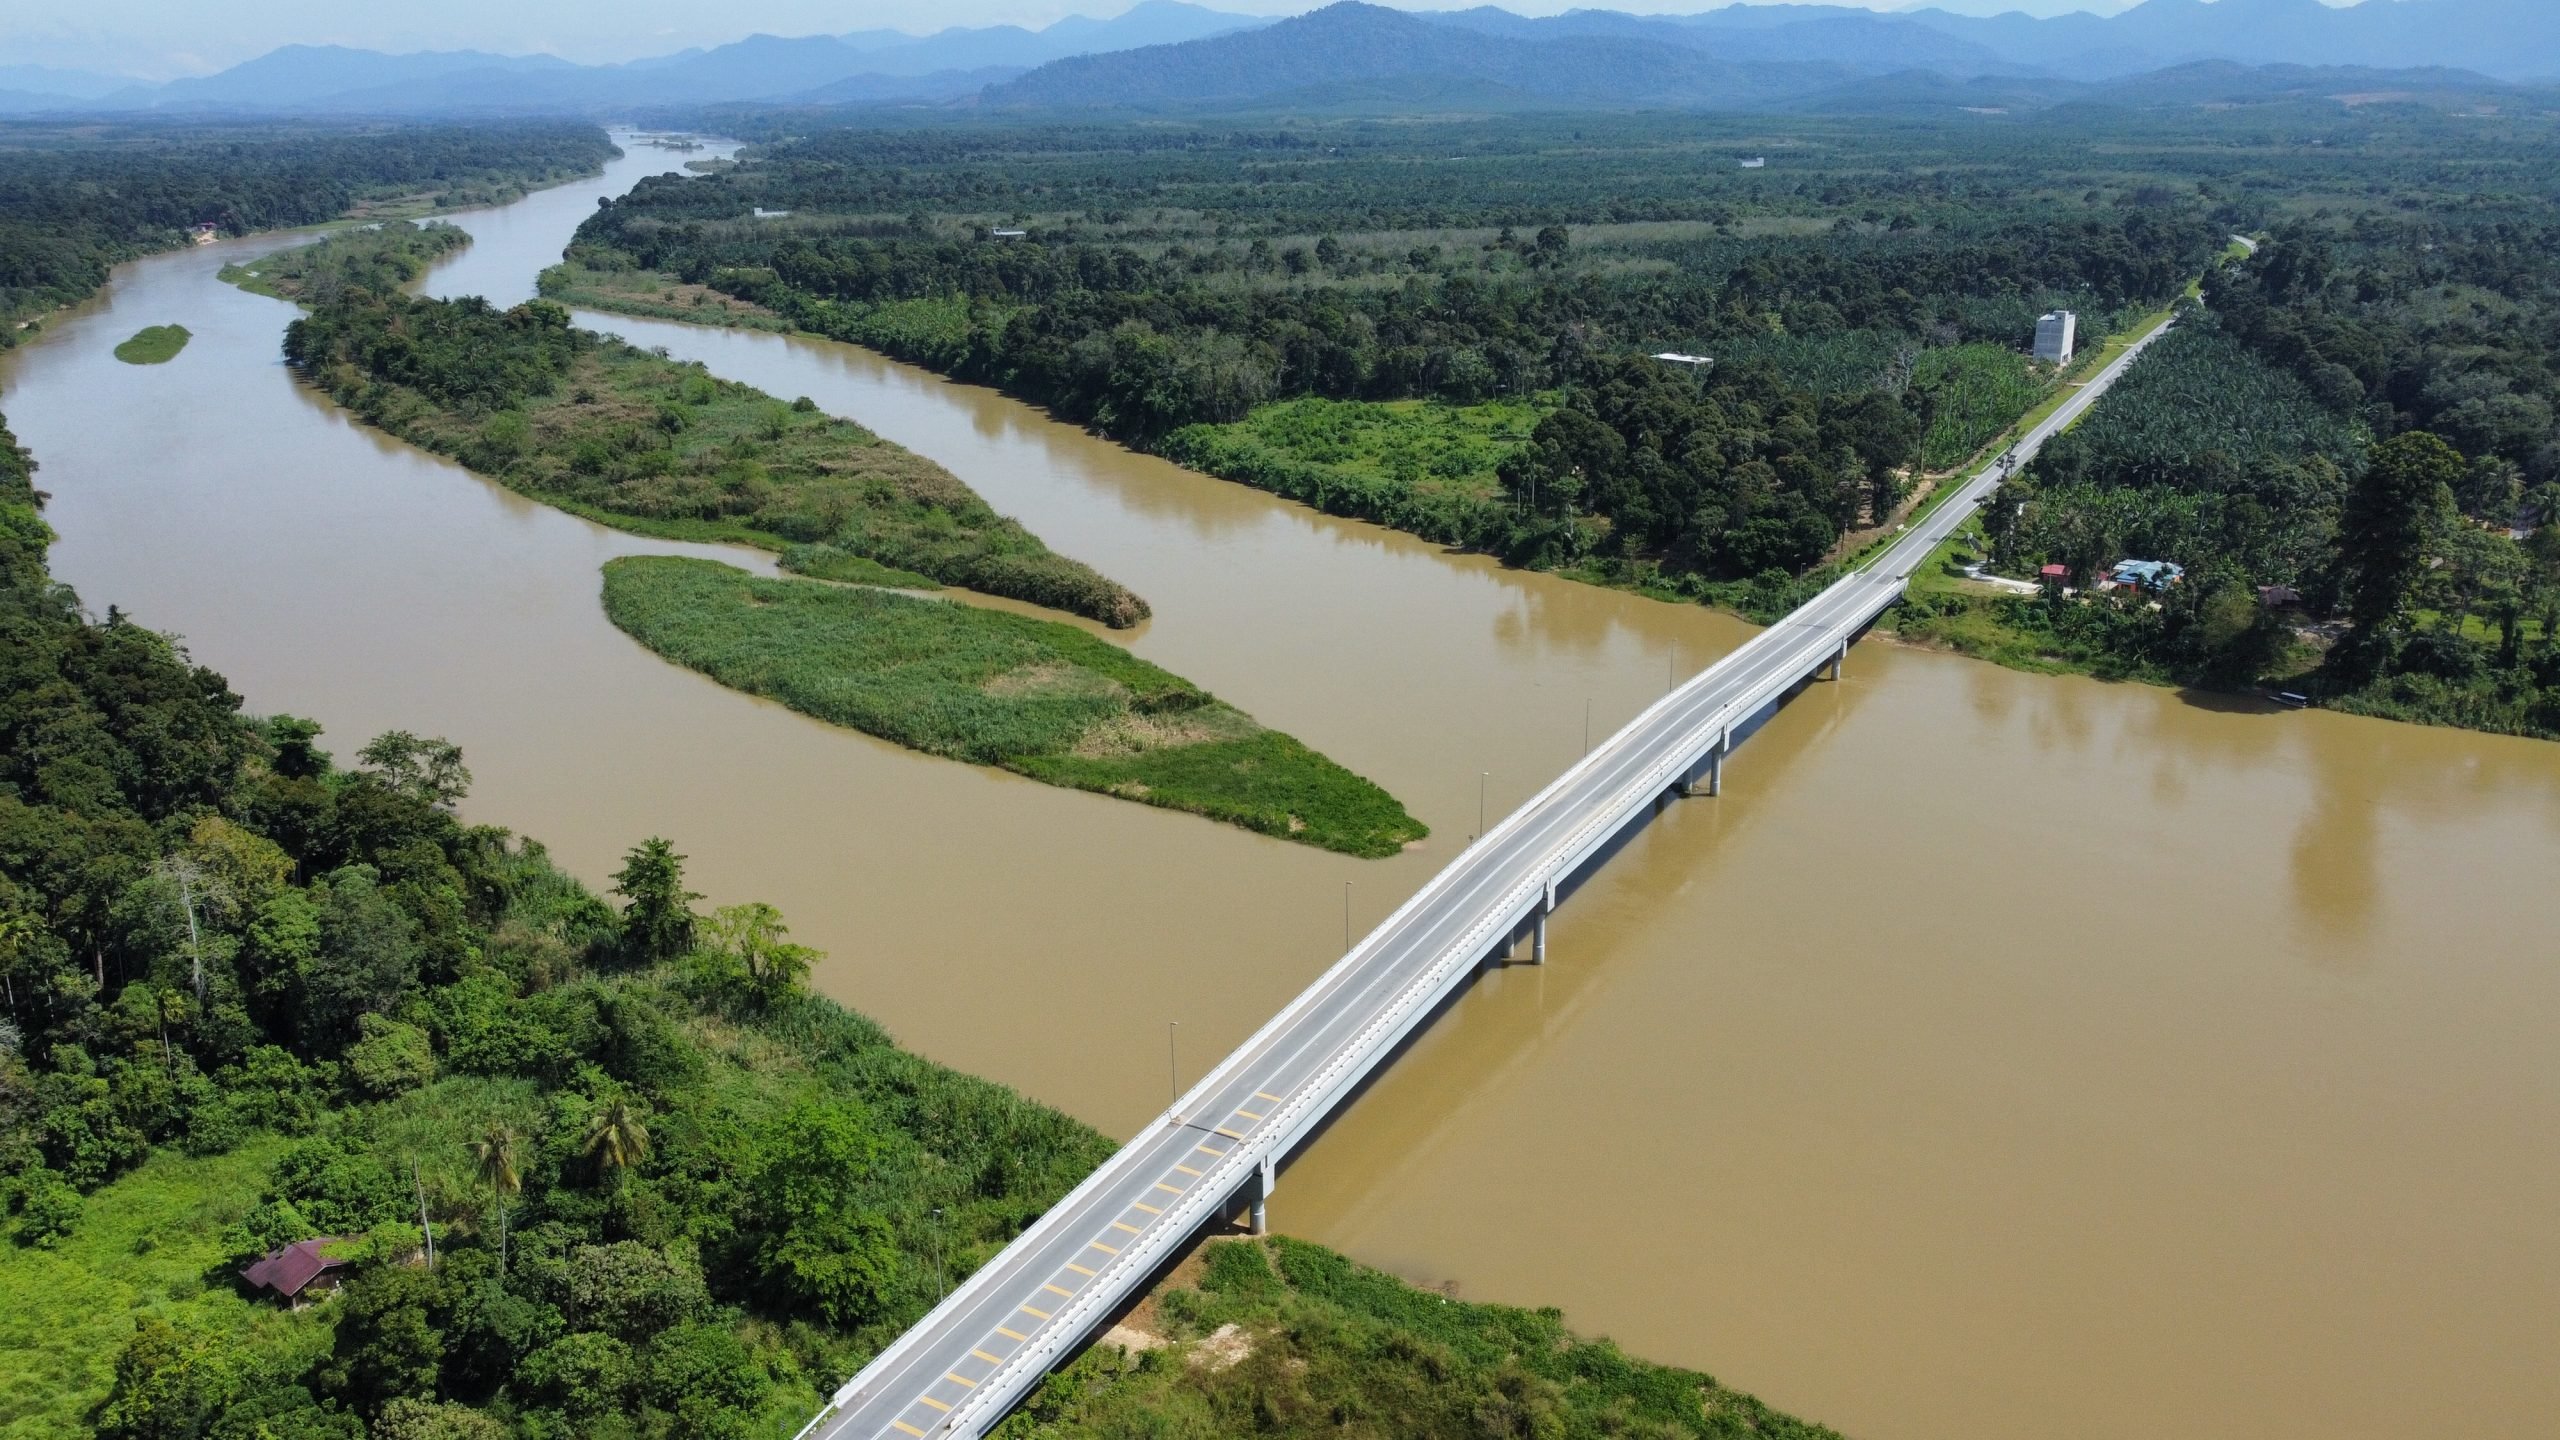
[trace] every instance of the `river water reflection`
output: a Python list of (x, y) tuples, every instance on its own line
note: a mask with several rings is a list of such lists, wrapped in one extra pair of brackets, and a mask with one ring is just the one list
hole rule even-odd
[[(2448, 1434), (2546, 1436), (2560, 1426), (2560, 746), (2202, 702), (2164, 690), (2035, 677), (1870, 643), (1739, 752), (1722, 799), (1676, 806), (1561, 912), (1551, 965), (1490, 975), (1283, 1178), (1274, 1224), (1471, 1297), (1563, 1306), (1572, 1322), (1866, 1437), (2399, 1435), (2419, 1416)], [(1340, 951), (1346, 907), (1365, 930), (1493, 814), (1519, 802), (1600, 735), (1745, 633), (1726, 618), (1518, 573), (1136, 457), (1013, 403), (840, 345), (603, 317), (589, 321), (857, 420), (944, 463), (1053, 544), (1137, 588), (1157, 613), (1130, 645), (1388, 786), (1437, 831), (1398, 860), (1359, 863), (1187, 818), (922, 757), (808, 721), (658, 662), (607, 625), (595, 600), (603, 558), (671, 549), (552, 513), (353, 424), (291, 383), (275, 353), (288, 308), (216, 283), (214, 270), (271, 239), (196, 249), (123, 268), (107, 297), (0, 364), (8, 418), (42, 463), (63, 579), (185, 639), (259, 708), (315, 715), (342, 753), (392, 725), (453, 737), (479, 777), (469, 814), (538, 836), (592, 881), (644, 834), (674, 837), (713, 902), (770, 899), (829, 957), (818, 981), (922, 1050), (1127, 1134), (1166, 1099), (1168, 1021), (1186, 1078), (1254, 1027)], [(427, 288), (519, 300), (595, 201), (686, 157), (636, 148), (602, 178), (459, 219), (478, 239)], [(128, 368), (107, 353), (136, 327), (172, 321), (196, 334), (174, 363)]]

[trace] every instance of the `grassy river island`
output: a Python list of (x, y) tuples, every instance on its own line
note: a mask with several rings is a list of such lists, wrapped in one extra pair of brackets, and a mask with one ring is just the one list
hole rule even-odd
[(451, 457), (533, 498), (645, 535), (754, 544), (806, 579), (761, 581), (712, 562), (634, 557), (607, 567), (604, 601), (613, 621), (661, 656), (803, 712), (936, 755), (1002, 767), (1039, 780), (1209, 817), (1267, 834), (1365, 857), (1391, 855), (1429, 832), (1380, 788), (1175, 676), (1068, 625), (890, 591), (951, 585), (1071, 612), (1119, 629), (1145, 620), (1145, 602), (1086, 566), (1056, 554), (945, 469), (852, 423), (568, 324), (565, 310), (541, 300), (502, 313), (476, 300), (416, 300), (395, 288), (458, 243), (448, 227), (388, 227), (334, 238), (234, 276), (314, 304), (287, 332), (287, 356), (304, 376), (377, 427)]

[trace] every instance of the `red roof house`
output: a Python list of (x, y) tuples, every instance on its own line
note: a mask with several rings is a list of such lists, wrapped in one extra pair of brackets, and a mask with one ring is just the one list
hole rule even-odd
[(335, 1273), (348, 1262), (325, 1254), (326, 1247), (342, 1243), (344, 1237), (319, 1237), (278, 1248), (240, 1272), (251, 1288), (272, 1290), (279, 1297), (299, 1305), (308, 1292), (323, 1292), (334, 1289), (338, 1282)]

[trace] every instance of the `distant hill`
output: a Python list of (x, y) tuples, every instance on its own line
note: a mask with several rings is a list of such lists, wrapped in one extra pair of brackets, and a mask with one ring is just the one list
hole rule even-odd
[(349, 91), (421, 86), (459, 74), (496, 71), (520, 77), (559, 75), (579, 68), (551, 56), (510, 57), (471, 51), (388, 54), (344, 47), (292, 45), (211, 76), (173, 81), (149, 96), (147, 103), (157, 107), (297, 109)]
[(1925, 109), (1936, 95), (2055, 97), (2195, 64), (2463, 71), (2513, 82), (2560, 81), (2560, 0), (2370, 0), (2342, 9), (2311, 0), (2141, 0), (2110, 16), (2065, 8), (2068, 0), (1944, 0), (1890, 12), (1837, 4), (1736, 4), (1678, 17), (1586, 9), (1533, 18), (1495, 7), (1406, 13), (1365, 4), (1338, 5), (1279, 23), (1177, 0), (1148, 0), (1109, 20), (1071, 16), (1038, 31), (1017, 26), (954, 27), (921, 37), (883, 29), (798, 37), (767, 35), (612, 66), (467, 51), (391, 55), (332, 46), (288, 46), (218, 74), (159, 86), (37, 66), (0, 66), (0, 114), (153, 110), (371, 114), (566, 113), (604, 117), (672, 106), (984, 104), (1005, 109), (1135, 107), (1158, 109), (1281, 103), (1464, 109), (1524, 105), (1720, 108), (1860, 102), (1852, 83), (1902, 77), (1864, 93)]
[(997, 108), (1177, 108), (1230, 105), (1330, 87), (1361, 86), (1392, 94), (1405, 82), (1467, 83), (1521, 96), (1566, 103), (1745, 108), (1842, 80), (1854, 73), (1837, 65), (1727, 62), (1699, 48), (1610, 35), (1551, 33), (1532, 40), (1429, 19), (1351, 0), (1262, 28), (1193, 42), (1060, 60), (987, 90), (982, 103)]

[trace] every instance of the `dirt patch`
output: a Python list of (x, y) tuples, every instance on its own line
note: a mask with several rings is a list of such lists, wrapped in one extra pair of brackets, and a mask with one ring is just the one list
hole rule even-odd
[(1083, 759), (1118, 759), (1170, 748), (1241, 738), (1253, 733), (1255, 723), (1241, 713), (1218, 705), (1188, 711), (1151, 715), (1128, 711), (1111, 716), (1088, 728), (1070, 753)]
[(990, 678), (979, 687), (984, 694), (999, 699), (1020, 698), (1080, 688), (1079, 681), (1085, 678), (1077, 668), (1064, 662), (1044, 662), (1007, 670)]
[(1197, 1343), (1190, 1357), (1190, 1364), (1215, 1372), (1229, 1369), (1249, 1357), (1255, 1347), (1252, 1335), (1234, 1322), (1223, 1325)]
[(1197, 1289), (1206, 1269), (1205, 1247), (1195, 1243), (1183, 1259), (1113, 1326), (1108, 1338), (1113, 1343), (1128, 1344), (1118, 1337), (1124, 1332), (1147, 1341), (1144, 1347), (1129, 1345), (1130, 1349), (1154, 1348), (1168, 1343), (1159, 1309), (1160, 1296), (1178, 1289)]
[(1115, 1345), (1132, 1354), (1136, 1354), (1163, 1347), (1170, 1343), (1164, 1337), (1123, 1324), (1113, 1325), (1101, 1338), (1100, 1343)]

